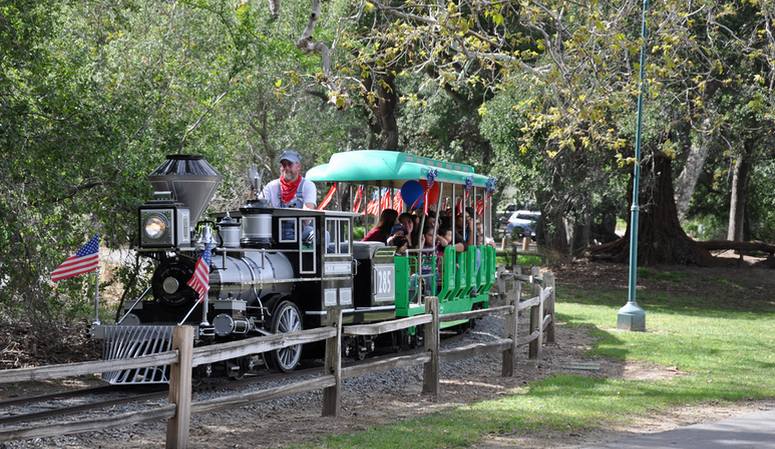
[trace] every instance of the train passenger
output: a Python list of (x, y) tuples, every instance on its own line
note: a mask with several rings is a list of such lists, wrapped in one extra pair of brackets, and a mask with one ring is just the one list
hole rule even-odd
[(443, 257), (445, 247), (450, 243), (447, 240), (439, 234), (434, 234), (434, 227), (426, 227), (426, 230), (424, 234), (425, 242), (425, 247), (434, 249), (437, 261), (437, 272), (439, 272), (441, 265), (441, 261)]
[(405, 237), (408, 241), (408, 245), (411, 246), (411, 238), (412, 232), (414, 228), (414, 222), (413, 215), (408, 212), (404, 212), (399, 215), (396, 223), (391, 230), (391, 237), (400, 235)]
[(416, 244), (418, 243), (421, 236), (421, 216), (416, 213), (412, 213), (411, 217), (413, 225), (412, 230), (410, 236), (410, 241)]
[(474, 233), (472, 232), (474, 219), (473, 218), (473, 210), (470, 206), (465, 208), (465, 223), (462, 214), (457, 214), (455, 218), (455, 242), (462, 242), (466, 248), (474, 243)]
[[(419, 242), (419, 239), (423, 237), (421, 235), (422, 215), (416, 214), (412, 216), (414, 225), (413, 230), (411, 234), (411, 242)], [(425, 221), (424, 226), (427, 227), (431, 227), (431, 228), (435, 226), (436, 214), (434, 210), (430, 209), (425, 217)]]
[(378, 241), (383, 243), (387, 243), (387, 239), (391, 234), (391, 230), (396, 221), (398, 213), (395, 209), (384, 209), (381, 214), (379, 222), (364, 236), (363, 241)]
[[(438, 230), (438, 240), (440, 244), (444, 247), (448, 246), (452, 241), (452, 232), (451, 228), (446, 225), (441, 224)], [(455, 245), (455, 249), (457, 252), (461, 252), (465, 250), (465, 245), (458, 241)]]
[(297, 151), (290, 149), (286, 149), (280, 156), (280, 177), (266, 184), (263, 190), (264, 197), (271, 203), (272, 207), (279, 208), (305, 208), (314, 209), (316, 205), (317, 192), (314, 183), (301, 176), (302, 168), (301, 157)]
[(390, 242), (389, 245), (397, 247), (395, 254), (398, 255), (405, 256), (407, 252), (408, 246), (408, 241), (406, 237), (402, 235), (395, 235)]
[(423, 294), (428, 295), (433, 294), (432, 288), (434, 280), (437, 284), (441, 279), (440, 275), (444, 248), (444, 240), (437, 235), (434, 231), (434, 227), (430, 226), (426, 226), (423, 233), (424, 242), (423, 249), (423, 259), (421, 267), (421, 276), (423, 280)]

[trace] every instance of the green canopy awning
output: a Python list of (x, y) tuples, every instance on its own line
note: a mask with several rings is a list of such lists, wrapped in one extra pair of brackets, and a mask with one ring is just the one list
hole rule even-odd
[(489, 178), (482, 175), (475, 174), (473, 167), (465, 164), (441, 161), (402, 152), (381, 150), (359, 150), (336, 153), (332, 155), (328, 163), (316, 166), (307, 171), (306, 178), (316, 182), (349, 182), (363, 184), (380, 184), (384, 186), (400, 187), (406, 180), (419, 180), (426, 179), (429, 171), (433, 169), (437, 170), (436, 181), (463, 185), (470, 177), (475, 187), (485, 187)]

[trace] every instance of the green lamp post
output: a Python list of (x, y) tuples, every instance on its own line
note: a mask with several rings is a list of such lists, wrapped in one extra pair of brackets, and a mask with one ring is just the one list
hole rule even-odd
[(630, 221), (629, 264), (628, 297), (627, 304), (620, 308), (617, 315), (617, 328), (632, 331), (645, 331), (645, 311), (637, 304), (636, 297), (637, 268), (639, 200), (639, 187), (641, 152), (641, 139), (643, 104), (645, 85), (644, 79), (645, 69), (647, 28), (646, 27), (646, 16), (648, 8), (648, 0), (643, 0), (641, 35), (642, 43), (640, 54), (639, 93), (637, 103), (635, 154), (635, 161), (633, 171), (633, 180), (632, 201)]

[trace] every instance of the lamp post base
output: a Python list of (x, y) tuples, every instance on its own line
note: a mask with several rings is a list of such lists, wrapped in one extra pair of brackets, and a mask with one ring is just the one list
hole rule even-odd
[(617, 328), (623, 330), (645, 332), (645, 311), (634, 302), (629, 302), (619, 310), (617, 316)]

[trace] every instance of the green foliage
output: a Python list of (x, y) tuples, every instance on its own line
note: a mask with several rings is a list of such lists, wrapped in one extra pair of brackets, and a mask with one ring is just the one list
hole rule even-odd
[(775, 241), (775, 159), (771, 158), (768, 160), (762, 160), (754, 166), (751, 187), (751, 194), (749, 198), (749, 202), (751, 213), (750, 219), (751, 227), (751, 231), (754, 238), (770, 242)]
[[(294, 44), (309, 19), (309, 5), (303, 2), (282, 3), (282, 15), (271, 17), (264, 4), (246, 1), (188, 0), (177, 2), (23, 0), (0, 5), (0, 237), (0, 302), (7, 313), (43, 317), (82, 307), (92, 287), (84, 277), (54, 286), (47, 281), (48, 272), (97, 230), (111, 249), (135, 242), (135, 207), (151, 193), (144, 177), (170, 153), (205, 154), (226, 179), (213, 204), (213, 209), (234, 208), (242, 202), (246, 188), (242, 175), (252, 163), (274, 175), (277, 155), (285, 146), (299, 149), (308, 168), (336, 151), (375, 144), (374, 135), (398, 123), (401, 147), (429, 156), (469, 162), (481, 173), (492, 174), (541, 206), (549, 234), (562, 235), (567, 223), (626, 214), (627, 177), (632, 164), (640, 16), (637, 2), (569, 4), (563, 1), (484, 4), (460, 0), (438, 7), (436, 2), (394, 3), (337, 1), (325, 4), (314, 30), (317, 40), (332, 43), (332, 74), (322, 73), (319, 54), (306, 54)], [(773, 39), (767, 28), (774, 13), (769, 2), (701, 2), (702, 15), (689, 10), (686, 2), (666, 1), (651, 7), (644, 154), (666, 153), (680, 166), (696, 133), (706, 133), (717, 140), (689, 216), (721, 216), (728, 205), (729, 162), (745, 148), (753, 148), (754, 167), (749, 204), (752, 233), (760, 238), (773, 238), (772, 85)], [(118, 278), (128, 283), (134, 270), (121, 269)]]
[[(110, 249), (136, 244), (136, 207), (147, 199), (151, 189), (145, 178), (170, 153), (202, 153), (226, 178), (213, 204), (213, 208), (236, 207), (242, 202), (246, 186), (244, 174), (251, 163), (266, 167), (270, 173), (276, 170), (276, 156), (286, 145), (300, 149), (309, 167), (339, 148), (359, 142), (350, 132), (357, 122), (357, 116), (320, 108), (319, 102), (297, 90), (279, 96), (273, 85), (279, 74), (292, 70), (307, 71), (310, 63), (287, 38), (304, 16), (268, 23), (268, 14), (253, 3), (243, 2), (235, 8), (231, 3), (218, 1), (150, 2), (92, 0), (84, 2), (18, 2), (0, 7), (0, 149), (0, 189), (0, 302), (5, 313), (45, 320), (87, 307), (94, 287), (88, 276), (51, 284), (48, 280), (49, 272), (97, 231)], [(129, 267), (118, 270), (117, 279), (129, 284), (133, 270)]]
[(727, 226), (726, 216), (720, 215), (694, 215), (683, 223), (683, 226), (688, 235), (698, 240), (723, 240), (726, 238)]

